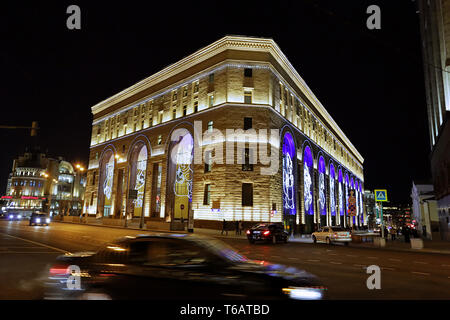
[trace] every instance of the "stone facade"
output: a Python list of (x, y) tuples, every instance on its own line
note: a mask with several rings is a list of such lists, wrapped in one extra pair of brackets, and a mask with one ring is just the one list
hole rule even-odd
[[(143, 218), (149, 227), (166, 222), (176, 229), (181, 216), (195, 227), (220, 228), (223, 220), (232, 221), (242, 220), (245, 226), (261, 221), (286, 222), (293, 231), (310, 232), (319, 224), (338, 224), (342, 221), (333, 222), (331, 216), (329, 178), (330, 163), (358, 182), (358, 218), (353, 222), (346, 217), (342, 219), (344, 224), (365, 224), (362, 202), (363, 182), (363, 159), (296, 72), (272, 40), (255, 38), (226, 37), (93, 107), (94, 117), (84, 211), (91, 215), (119, 218)], [(227, 130), (244, 130), (249, 120), (256, 134), (276, 128), (279, 142), (271, 150), (278, 159), (279, 168), (272, 175), (261, 174), (261, 170), (270, 166), (260, 160), (260, 150), (249, 151), (249, 154), (259, 154), (253, 167), (238, 163), (241, 151), (235, 145), (232, 159), (226, 150), (229, 137)], [(324, 158), (326, 169), (325, 187), (327, 214), (321, 219), (316, 208), (314, 217), (305, 219), (303, 199), (303, 155), (305, 146), (310, 146), (314, 159), (314, 206), (318, 206), (319, 180), (318, 167), (319, 155)], [(223, 152), (223, 163), (212, 163), (210, 170), (206, 170), (204, 161), (193, 161), (189, 166), (193, 176), (188, 174), (190, 180), (181, 186), (182, 165), (170, 161), (180, 141), (171, 141), (180, 129), (188, 132), (181, 137), (192, 136), (194, 151), (202, 154), (210, 150), (214, 160)], [(295, 196), (295, 211), (288, 220), (283, 208), (283, 152), (283, 138), (288, 131), (292, 137), (296, 155), (292, 158)], [(142, 214), (136, 215), (137, 202), (128, 190), (136, 167), (131, 158), (145, 146), (147, 151)], [(271, 143), (259, 143), (246, 131), (248, 142), (243, 135), (237, 137), (245, 149), (260, 148), (262, 144), (270, 150)], [(186, 206), (174, 207), (174, 202), (182, 201), (176, 188), (187, 187), (192, 193)], [(243, 184), (252, 184), (252, 200), (250, 205), (243, 205)], [(156, 192), (157, 174), (154, 170), (161, 164), (160, 194)], [(107, 167), (114, 168), (110, 176), (100, 170)], [(103, 194), (110, 186), (112, 190), (110, 198), (104, 198)], [(208, 183), (210, 190), (209, 202), (204, 199)], [(160, 202), (160, 212), (155, 211), (157, 198)], [(212, 134), (214, 141), (207, 141)], [(173, 185), (173, 179), (181, 184)], [(201, 131), (194, 130), (201, 125)]]

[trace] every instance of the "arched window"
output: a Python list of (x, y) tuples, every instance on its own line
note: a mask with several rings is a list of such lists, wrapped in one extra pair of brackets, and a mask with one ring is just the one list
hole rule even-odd
[(113, 150), (109, 149), (103, 154), (100, 167), (99, 195), (99, 201), (98, 206), (97, 213), (103, 216), (108, 216), (112, 214), (112, 196), (113, 184), (114, 170), (115, 160)]
[(129, 190), (135, 190), (136, 199), (129, 199), (130, 210), (127, 212), (131, 212), (133, 217), (141, 217), (144, 211), (144, 205), (147, 167), (148, 151), (146, 144), (142, 141), (138, 141), (133, 147), (131, 151), (130, 162), (130, 179)]

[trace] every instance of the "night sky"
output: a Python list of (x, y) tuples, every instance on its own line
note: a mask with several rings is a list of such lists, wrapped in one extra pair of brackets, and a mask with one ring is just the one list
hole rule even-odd
[[(40, 123), (39, 144), (53, 156), (62, 156), (70, 161), (81, 161), (87, 164), (92, 124), (91, 106), (101, 101), (228, 34), (273, 38), (303, 79), (364, 158), (365, 189), (386, 188), (391, 202), (409, 202), (412, 179), (430, 179), (429, 156), (430, 151), (418, 16), (415, 3), (410, 0), (384, 1), (343, 1), (301, 0), (297, 1), (240, 1), (236, 2), (224, 1), (160, 1), (156, 7), (153, 1), (140, 2), (60, 1), (33, 2), (3, 1), (0, 9), (1, 125), (31, 125), (32, 120)], [(13, 159), (24, 151), (25, 146), (29, 141), (29, 130), (0, 130), (1, 145), (0, 170), (0, 194), (4, 194)], [(66, 8), (73, 3), (79, 5), (82, 13), (81, 30), (67, 30), (66, 25)], [(366, 9), (372, 3), (381, 7), (381, 30), (368, 30)]]

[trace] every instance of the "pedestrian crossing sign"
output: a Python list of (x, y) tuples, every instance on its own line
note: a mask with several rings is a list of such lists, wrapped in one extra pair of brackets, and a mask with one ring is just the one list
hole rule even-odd
[(387, 196), (387, 190), (383, 189), (376, 189), (375, 191), (374, 189), (375, 197), (375, 201), (386, 202), (388, 201)]

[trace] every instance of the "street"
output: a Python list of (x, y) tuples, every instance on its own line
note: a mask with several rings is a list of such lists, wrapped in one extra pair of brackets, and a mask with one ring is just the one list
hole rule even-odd
[[(450, 255), (413, 252), (399, 252), (380, 249), (346, 247), (339, 245), (312, 244), (306, 243), (268, 244), (263, 243), (251, 245), (245, 240), (220, 238), (251, 259), (261, 260), (298, 267), (318, 276), (328, 288), (328, 298), (333, 299), (450, 299)], [(50, 226), (28, 226), (27, 221), (13, 222), (1, 220), (0, 225), (0, 280), (2, 284), (0, 299), (42, 299), (42, 289), (39, 285), (39, 279), (45, 276), (45, 271), (58, 255), (68, 252), (95, 250), (104, 243), (122, 236), (142, 234), (146, 231), (52, 222)], [(381, 267), (381, 290), (369, 290), (366, 285), (367, 278), (371, 275), (366, 273), (366, 266), (375, 265)]]

